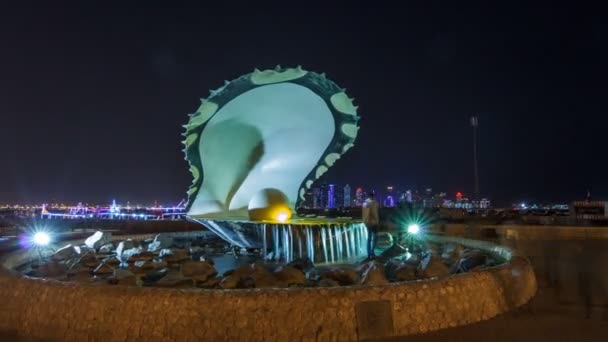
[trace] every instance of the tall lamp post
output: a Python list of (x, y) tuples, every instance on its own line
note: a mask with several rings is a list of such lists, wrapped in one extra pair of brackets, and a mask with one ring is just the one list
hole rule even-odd
[(478, 119), (476, 116), (472, 116), (470, 120), (471, 125), (473, 128), (473, 151), (474, 173), (474, 200), (479, 200), (479, 187), (478, 168), (477, 145), (477, 135)]

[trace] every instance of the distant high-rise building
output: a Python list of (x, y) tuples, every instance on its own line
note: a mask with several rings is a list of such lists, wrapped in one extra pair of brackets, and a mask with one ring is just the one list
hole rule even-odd
[(347, 183), (344, 188), (343, 197), (343, 206), (346, 207), (350, 207), (352, 206), (351, 197), (351, 189), (349, 185)]
[(393, 186), (387, 186), (386, 191), (386, 195), (383, 201), (383, 205), (386, 207), (393, 207), (396, 205), (395, 202), (395, 195), (393, 190)]
[(356, 189), (355, 199), (356, 197), (356, 206), (360, 206), (359, 207), (363, 205), (364, 198), (365, 196), (363, 188), (360, 187)]
[(333, 208), (337, 207), (335, 205), (335, 184), (329, 184), (327, 194), (327, 208)]

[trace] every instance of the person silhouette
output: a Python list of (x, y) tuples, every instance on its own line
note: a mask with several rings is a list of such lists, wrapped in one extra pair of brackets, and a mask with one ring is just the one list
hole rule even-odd
[(367, 252), (370, 259), (375, 257), (375, 252), (374, 252), (376, 241), (378, 229), (379, 221), (379, 215), (378, 211), (379, 205), (375, 198), (375, 194), (372, 192), (370, 192), (367, 197), (362, 206), (362, 219), (368, 231)]

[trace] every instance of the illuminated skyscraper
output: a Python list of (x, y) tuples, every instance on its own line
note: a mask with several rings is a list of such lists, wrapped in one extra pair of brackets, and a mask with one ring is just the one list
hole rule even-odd
[(350, 207), (352, 206), (351, 197), (351, 189), (349, 185), (347, 183), (344, 188), (344, 194), (343, 198), (344, 198), (343, 206), (346, 207)]
[(327, 193), (327, 208), (335, 208), (335, 184), (329, 184), (328, 190)]

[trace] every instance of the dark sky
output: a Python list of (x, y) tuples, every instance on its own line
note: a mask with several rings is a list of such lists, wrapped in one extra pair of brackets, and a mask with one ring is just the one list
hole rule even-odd
[(357, 145), (327, 175), (326, 180), (378, 186), (392, 183), (402, 188), (430, 187), (441, 192), (472, 191), (472, 134), (467, 117), (477, 113), (480, 124), (480, 178), (482, 193), (501, 203), (519, 199), (564, 201), (583, 197), (589, 188), (595, 197), (608, 199), (607, 94), (608, 29), (602, 9), (586, 7), (468, 7), (460, 2), (449, 2), (454, 6), (358, 7), (354, 4), (336, 6), (284, 1), (280, 6), (243, 7), (234, 2), (208, 7), (169, 6), (131, 6), (124, 0), (120, 6), (93, 7), (85, 0), (80, 7), (61, 6), (59, 2), (43, 2), (18, 8), (3, 7), (0, 11), (0, 140), (0, 202), (77, 201), (106, 202), (114, 198), (125, 202), (180, 201), (191, 181), (181, 150), (181, 127), (209, 90), (256, 67), (297, 66), (325, 73), (356, 98), (362, 118)]

